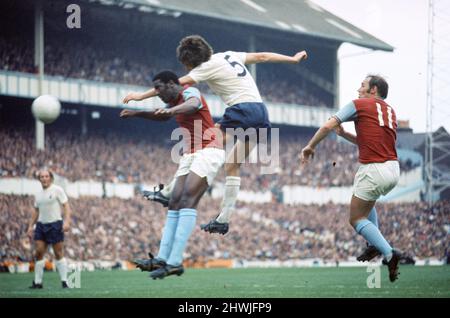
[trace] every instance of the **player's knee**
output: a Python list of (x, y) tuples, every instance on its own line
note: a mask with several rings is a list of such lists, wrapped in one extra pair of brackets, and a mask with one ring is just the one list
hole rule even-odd
[(62, 251), (60, 252), (55, 252), (55, 256), (56, 260), (59, 260), (63, 258), (64, 257), (64, 253)]
[(55, 257), (58, 260), (62, 259), (64, 256), (64, 254), (62, 248), (60, 250), (58, 249), (59, 250), (54, 249)]
[(361, 217), (358, 217), (350, 216), (349, 221), (350, 225), (354, 228), (355, 228), (357, 223), (359, 222), (360, 218)]
[(354, 223), (355, 225), (354, 219), (350, 217), (349, 219), (349, 223), (354, 229), (355, 227)]
[(45, 249), (41, 247), (38, 247), (35, 252), (35, 255), (38, 260), (42, 259), (45, 253)]
[(42, 251), (38, 251), (35, 253), (35, 257), (37, 261), (39, 261), (43, 259), (44, 253), (40, 252)]
[(196, 198), (188, 193), (184, 193), (181, 198), (179, 207), (182, 208), (195, 208), (195, 206)]
[(168, 206), (170, 210), (179, 210), (180, 207), (179, 202), (180, 204), (181, 194), (178, 192), (172, 192), (172, 194), (169, 199), (169, 204)]
[(179, 210), (179, 200), (177, 199), (170, 198), (168, 208), (170, 209), (168, 210), (172, 210), (176, 211)]
[(187, 197), (182, 197), (182, 199), (180, 201), (180, 208), (191, 208), (191, 200)]

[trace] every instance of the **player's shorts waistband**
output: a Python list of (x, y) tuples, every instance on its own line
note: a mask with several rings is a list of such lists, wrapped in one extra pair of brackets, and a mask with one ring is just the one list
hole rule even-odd
[(263, 107), (267, 106), (262, 102), (243, 102), (235, 104), (234, 104), (230, 106), (227, 107), (227, 108), (243, 106), (247, 105), (260, 106), (265, 106)]
[(395, 163), (399, 164), (399, 161), (397, 160), (387, 160), (383, 162), (366, 162), (364, 163), (360, 162), (360, 165), (364, 166), (371, 165), (376, 165), (391, 164), (395, 164)]
[(229, 107), (227, 107), (223, 116), (217, 123), (220, 124), (221, 129), (224, 131), (229, 128), (235, 129), (240, 128), (246, 130), (250, 128), (258, 129), (265, 128), (270, 129), (271, 125), (268, 114), (268, 111), (264, 103), (256, 102), (254, 103), (239, 103)]
[(53, 220), (48, 222), (37, 221), (37, 223), (39, 223), (43, 225), (48, 225), (60, 222), (64, 222), (63, 221), (62, 219), (55, 219), (57, 220)]

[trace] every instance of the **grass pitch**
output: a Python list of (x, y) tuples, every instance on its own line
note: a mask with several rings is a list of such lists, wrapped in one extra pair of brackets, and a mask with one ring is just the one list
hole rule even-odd
[(107, 271), (81, 272), (81, 289), (62, 290), (57, 272), (44, 272), (44, 290), (33, 290), (27, 289), (34, 277), (34, 273), (20, 274), (0, 273), (0, 298), (15, 297), (65, 297), (97, 298), (114, 297), (187, 298), (278, 298), (335, 297), (450, 297), (450, 266), (422, 267), (400, 266), (400, 279), (394, 283), (389, 282), (386, 266), (381, 268), (381, 288), (367, 288), (367, 280), (370, 274), (366, 271), (366, 267), (348, 268), (289, 268), (249, 269), (188, 269), (181, 277), (171, 276), (161, 280), (150, 280), (147, 272), (133, 271)]

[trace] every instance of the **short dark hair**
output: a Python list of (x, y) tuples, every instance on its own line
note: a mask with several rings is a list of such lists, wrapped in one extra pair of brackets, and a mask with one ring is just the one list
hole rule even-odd
[(188, 66), (194, 68), (203, 63), (204, 62), (208, 61), (213, 53), (213, 50), (209, 43), (202, 37), (199, 35), (193, 35), (182, 38), (177, 49), (177, 58), (183, 65)]
[(154, 76), (152, 80), (154, 81), (159, 80), (165, 84), (167, 84), (171, 81), (172, 81), (176, 84), (179, 84), (179, 80), (177, 75), (172, 71), (168, 70), (164, 70), (166, 71), (162, 71)]
[(367, 78), (370, 78), (369, 83), (369, 89), (373, 88), (374, 86), (377, 87), (379, 97), (380, 96), (384, 100), (387, 96), (389, 87), (387, 81), (382, 77), (378, 75), (369, 74), (368, 76), (367, 74)]

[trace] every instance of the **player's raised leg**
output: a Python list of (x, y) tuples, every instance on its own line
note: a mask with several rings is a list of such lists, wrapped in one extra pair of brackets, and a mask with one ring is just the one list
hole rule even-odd
[(350, 224), (355, 228), (356, 232), (364, 237), (368, 242), (379, 250), (383, 255), (388, 265), (389, 271), (389, 277), (392, 282), (396, 280), (398, 276), (398, 263), (400, 259), (400, 254), (392, 248), (375, 225), (370, 221), (367, 218), (375, 203), (375, 201), (365, 201), (353, 195), (351, 200), (350, 209)]
[(240, 175), (240, 169), (242, 164), (256, 145), (256, 143), (249, 141), (243, 142), (238, 140), (227, 157), (224, 167), (226, 175), (225, 187), (224, 194), (221, 205), (221, 211), (217, 218), (210, 221), (209, 223), (201, 225), (201, 229), (207, 232), (225, 234), (229, 231), (229, 220), (234, 210), (240, 188), (240, 184), (241, 180)]
[[(361, 255), (357, 257), (357, 260), (362, 262), (369, 261), (378, 256), (381, 255), (380, 251), (374, 246), (367, 242), (367, 246)], [(375, 206), (371, 209), (371, 210), (368, 216), (368, 220), (372, 222), (379, 229), (377, 212)]]

